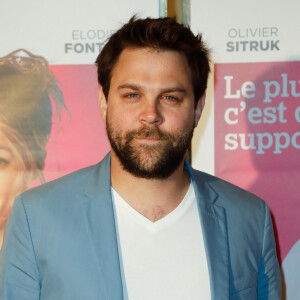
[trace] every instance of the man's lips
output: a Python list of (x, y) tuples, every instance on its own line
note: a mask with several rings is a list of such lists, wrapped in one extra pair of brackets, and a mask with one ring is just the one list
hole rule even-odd
[(135, 137), (136, 140), (143, 142), (147, 142), (151, 143), (151, 142), (155, 143), (156, 142), (160, 142), (166, 140), (166, 139), (158, 137)]

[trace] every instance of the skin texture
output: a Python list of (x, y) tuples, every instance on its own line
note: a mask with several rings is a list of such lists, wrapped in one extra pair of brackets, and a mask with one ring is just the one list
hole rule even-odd
[(31, 176), (30, 172), (26, 172), (25, 167), (20, 155), (17, 150), (11, 142), (8, 139), (0, 129), (0, 247), (1, 249), (3, 233), (5, 224), (9, 214), (14, 200), (17, 195), (26, 189), (26, 185), (27, 179), (31, 181)]
[[(198, 101), (196, 108), (195, 105), (189, 67), (184, 56), (176, 51), (162, 51), (146, 48), (125, 49), (121, 54), (113, 70), (108, 98), (106, 100), (100, 85), (99, 92), (99, 98), (102, 118), (108, 124), (110, 137), (120, 144), (124, 144), (128, 138), (128, 133), (133, 132), (130, 143), (140, 169), (149, 170), (159, 163), (162, 157), (169, 147), (178, 147), (178, 142), (184, 136), (192, 134), (193, 130), (197, 125), (202, 111), (204, 101)], [(124, 168), (113, 148), (111, 154), (111, 182), (114, 189), (135, 209), (146, 217), (154, 222), (163, 217), (175, 209), (182, 200), (188, 188), (190, 180), (188, 176), (184, 171), (184, 155), (179, 161), (174, 171), (163, 178), (156, 177), (148, 178), (134, 174)]]

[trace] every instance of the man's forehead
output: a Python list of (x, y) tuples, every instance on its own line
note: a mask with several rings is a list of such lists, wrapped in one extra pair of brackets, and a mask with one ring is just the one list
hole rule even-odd
[(171, 53), (176, 54), (184, 59), (186, 59), (185, 55), (180, 51), (175, 50), (171, 49), (158, 48), (154, 47), (135, 47), (131, 46), (123, 49), (120, 54), (118, 60), (123, 56), (129, 53), (145, 52), (152, 53), (156, 53), (157, 55), (165, 53)]
[(111, 75), (111, 79), (116, 75), (126, 74), (127, 72), (131, 74), (134, 72), (140, 76), (143, 75), (147, 75), (147, 73), (156, 69), (158, 73), (158, 76), (161, 72), (168, 73), (172, 78), (172, 73), (174, 73), (174, 78), (176, 72), (181, 74), (187, 74), (190, 82), (192, 78), (191, 70), (186, 58), (184, 54), (179, 51), (164, 49), (159, 49), (147, 47), (126, 47), (121, 53), (112, 70)]

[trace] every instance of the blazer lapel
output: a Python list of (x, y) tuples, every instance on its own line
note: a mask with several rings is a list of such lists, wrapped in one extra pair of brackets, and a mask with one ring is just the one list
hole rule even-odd
[(90, 241), (90, 246), (92, 248), (96, 264), (99, 271), (99, 276), (100, 282), (104, 291), (103, 296), (108, 300), (123, 300), (123, 291), (120, 267), (119, 259), (117, 238), (116, 231), (113, 205), (111, 197), (110, 170), (110, 155), (107, 155), (103, 161), (94, 169), (87, 182), (85, 190), (87, 197), (83, 203), (83, 213)]
[(203, 177), (201, 173), (193, 173), (191, 168), (188, 166), (193, 182), (197, 199), (205, 246), (210, 279), (211, 294), (213, 300), (225, 300), (229, 299), (229, 260), (228, 241), (226, 221), (225, 212), (223, 207), (219, 207), (214, 203), (217, 201), (218, 195)]

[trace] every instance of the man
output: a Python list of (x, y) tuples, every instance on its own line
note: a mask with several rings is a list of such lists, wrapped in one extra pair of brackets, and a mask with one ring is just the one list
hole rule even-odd
[(185, 155), (203, 108), (209, 68), (208, 51), (199, 36), (194, 36), (190, 30), (170, 19), (153, 19), (137, 20), (133, 19), (111, 37), (97, 59), (101, 115), (107, 126), (107, 132), (111, 145), (111, 151), (100, 164), (76, 172), (63, 178), (27, 192), (17, 198), (6, 228), (6, 234), (1, 255), (1, 299), (52, 299), (105, 299), (109, 300), (126, 299), (134, 300), (161, 299), (212, 299), (216, 300), (229, 299), (280, 299), (280, 279), (271, 220), (266, 204), (255, 196), (219, 179), (192, 169), (185, 161)]

